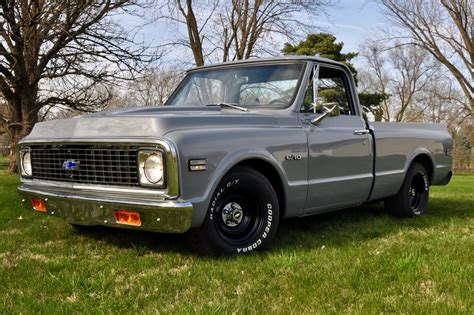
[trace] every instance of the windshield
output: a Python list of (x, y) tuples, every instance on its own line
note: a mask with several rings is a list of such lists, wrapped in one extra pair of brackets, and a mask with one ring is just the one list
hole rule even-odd
[(168, 101), (166, 105), (175, 106), (202, 106), (217, 105), (223, 103), (228, 103), (237, 105), (243, 107), (265, 107), (284, 108), (290, 106), (296, 94), (303, 71), (303, 63), (296, 63), (294, 64), (254, 65), (246, 65), (213, 69), (208, 69), (196, 71), (189, 73), (177, 90)]

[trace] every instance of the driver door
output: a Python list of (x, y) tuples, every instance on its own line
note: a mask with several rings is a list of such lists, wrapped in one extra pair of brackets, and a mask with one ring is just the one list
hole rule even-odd
[[(308, 185), (308, 193), (305, 208), (306, 213), (319, 212), (361, 204), (368, 199), (373, 179), (372, 170), (373, 157), (372, 152), (372, 138), (365, 126), (365, 123), (356, 109), (350, 90), (349, 79), (343, 69), (336, 66), (319, 65), (314, 68), (313, 77), (317, 78), (316, 82), (311, 81), (308, 86), (304, 104), (299, 115), (307, 135), (309, 154)], [(315, 124), (314, 119), (321, 116), (327, 103), (330, 107), (336, 104), (339, 108), (340, 116), (327, 116)]]

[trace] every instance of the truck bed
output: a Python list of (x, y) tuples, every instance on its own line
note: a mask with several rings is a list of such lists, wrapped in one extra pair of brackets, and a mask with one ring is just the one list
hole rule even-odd
[(446, 179), (451, 176), (451, 172), (452, 160), (450, 154), (452, 147), (452, 140), (445, 124), (384, 122), (371, 123), (374, 132), (375, 144), (375, 153), (374, 170), (375, 180), (373, 189), (370, 200), (376, 200), (388, 196), (395, 195), (401, 187), (410, 162), (414, 157), (419, 155), (418, 159), (423, 160), (422, 162), (430, 165), (429, 169), (431, 185), (440, 185), (444, 183)]

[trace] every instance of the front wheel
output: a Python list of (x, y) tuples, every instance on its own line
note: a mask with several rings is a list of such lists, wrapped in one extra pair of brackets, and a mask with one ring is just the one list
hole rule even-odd
[(410, 217), (422, 215), (426, 209), (429, 197), (429, 181), (426, 169), (420, 164), (415, 162), (409, 167), (406, 177), (398, 194), (385, 200), (385, 207), (388, 212), (399, 217)]
[(198, 231), (201, 246), (205, 252), (212, 254), (246, 254), (256, 250), (261, 250), (267, 248), (276, 233), (279, 221), (279, 208), (278, 199), (272, 185), (265, 176), (251, 168), (245, 167), (237, 167), (222, 179), (212, 197), (204, 223)]

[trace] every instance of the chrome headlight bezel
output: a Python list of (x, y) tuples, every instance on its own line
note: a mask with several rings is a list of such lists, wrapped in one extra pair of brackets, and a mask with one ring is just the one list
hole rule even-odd
[[(31, 152), (30, 148), (24, 148), (26, 149), (22, 149), (19, 151), (20, 169), (20, 173), (22, 177), (29, 178), (33, 176), (32, 163), (31, 156)], [(29, 159), (25, 161), (25, 157)]]
[[(144, 187), (165, 188), (166, 186), (166, 155), (163, 150), (159, 149), (147, 149), (138, 151), (138, 180), (140, 185)], [(149, 173), (147, 173), (147, 162), (150, 159), (155, 159), (157, 158), (161, 159), (161, 166), (162, 164), (161, 173), (161, 178), (154, 182)]]

